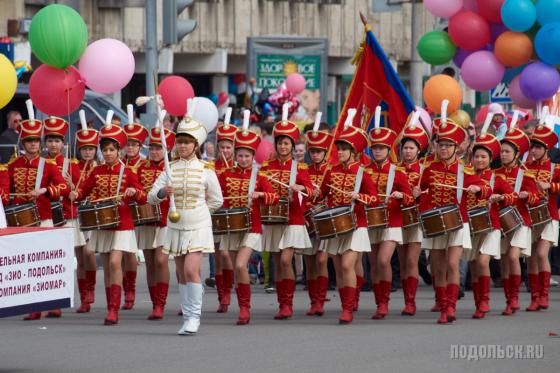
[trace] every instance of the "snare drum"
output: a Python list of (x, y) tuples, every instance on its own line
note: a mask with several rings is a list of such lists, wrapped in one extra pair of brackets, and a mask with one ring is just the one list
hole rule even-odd
[(7, 223), (7, 225), (11, 227), (34, 227), (40, 225), (40, 220), (38, 211), (37, 207), (35, 203), (22, 203), (24, 204), (12, 205), (4, 207)]
[(243, 233), (248, 231), (251, 227), (250, 210), (247, 208), (223, 208), (214, 212), (211, 216), (213, 233), (219, 235), (230, 233)]
[(478, 207), (480, 208), (475, 208), (468, 210), (469, 224), (471, 229), (471, 233), (473, 236), (479, 234), (485, 233), (492, 230), (492, 225), (490, 217), (489, 209), (486, 207)]
[(135, 226), (145, 225), (149, 224), (158, 223), (161, 221), (161, 214), (160, 210), (159, 205), (155, 205), (147, 204), (140, 205), (135, 202), (130, 202), (129, 205), (134, 223)]
[(67, 221), (64, 216), (63, 206), (61, 202), (59, 201), (53, 201), (51, 202), (51, 206), (53, 225), (54, 227), (58, 227), (63, 226), (65, 225)]
[(314, 223), (316, 228), (316, 232), (320, 239), (324, 240), (342, 235), (354, 231), (356, 227), (352, 206), (341, 206), (326, 209), (313, 216)]
[(519, 213), (515, 207), (507, 206), (509, 207), (502, 208), (499, 213), (502, 236), (505, 236), (513, 232), (523, 224), (523, 221)]
[(548, 207), (548, 201), (542, 201), (536, 206), (530, 207), (528, 208), (532, 227), (536, 227), (548, 223), (551, 219)]
[(261, 220), (262, 224), (270, 225), (277, 224), (284, 224), (288, 223), (288, 200), (282, 197), (276, 205), (260, 205)]
[(409, 207), (405, 208), (402, 209), (403, 229), (415, 226), (419, 224), (418, 214), (418, 210), (416, 205), (414, 205)]
[(80, 225), (80, 230), (85, 231), (107, 229), (117, 227), (120, 223), (117, 203), (113, 201), (104, 202), (93, 204), (88, 204), (78, 207), (78, 214)]
[(314, 206), (310, 209), (304, 214), (305, 219), (305, 223), (309, 236), (312, 237), (316, 234), (316, 228), (315, 223), (313, 219), (313, 216), (325, 209), (326, 205), (320, 204), (315, 206)]
[(424, 212), (420, 214), (420, 220), (425, 238), (430, 238), (439, 236), (456, 231), (462, 228), (463, 224), (458, 205), (447, 205)]
[(365, 207), (365, 211), (368, 227), (368, 229), (377, 228), (386, 228), (388, 224), (387, 221), (387, 205), (383, 204), (375, 207)]

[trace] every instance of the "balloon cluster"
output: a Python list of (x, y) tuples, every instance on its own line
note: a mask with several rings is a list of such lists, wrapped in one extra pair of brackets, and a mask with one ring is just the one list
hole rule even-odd
[(300, 104), (300, 101), (297, 95), (304, 91), (306, 86), (306, 80), (300, 73), (291, 73), (286, 78), (284, 82), (280, 84), (276, 90), (271, 94), (267, 88), (263, 89), (258, 96), (255, 103), (254, 108), (257, 113), (263, 117), (270, 116), (280, 116), (283, 104), (290, 103), (288, 116), (292, 116), (298, 108)]
[(447, 31), (432, 31), (424, 34), (416, 47), (422, 59), (432, 65), (448, 64), (451, 60), (461, 69), (461, 77), (470, 88), (480, 91), (492, 89), (503, 81), (510, 83), (510, 95), (515, 104), (527, 108), (535, 107), (536, 101), (543, 101), (554, 95), (560, 87), (560, 75), (555, 65), (560, 65), (560, 0), (425, 0), (424, 4), (428, 11), (436, 16), (449, 19)]
[[(96, 92), (107, 94), (119, 91), (128, 84), (134, 73), (135, 61), (131, 50), (121, 41), (113, 39), (103, 39), (95, 41), (88, 46), (88, 29), (80, 14), (70, 7), (60, 4), (52, 4), (43, 8), (33, 17), (29, 32), (29, 39), (32, 51), (43, 64), (32, 74), (29, 84), (29, 90), (32, 101), (45, 114), (61, 116), (67, 115), (79, 108), (85, 93), (85, 86)], [(73, 66), (78, 61), (78, 70)]]

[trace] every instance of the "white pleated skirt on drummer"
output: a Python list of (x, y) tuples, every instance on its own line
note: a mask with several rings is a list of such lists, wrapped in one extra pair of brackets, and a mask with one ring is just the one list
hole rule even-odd
[(139, 226), (135, 228), (138, 246), (139, 250), (149, 250), (157, 248), (163, 246), (164, 244), (167, 228), (168, 227), (162, 227), (151, 225), (145, 225), (143, 226)]
[(212, 227), (208, 226), (209, 227), (203, 227), (193, 230), (181, 230), (170, 227), (167, 227), (163, 248), (163, 253), (178, 256), (185, 255), (191, 252), (214, 253), (214, 245)]
[(479, 255), (483, 254), (488, 255), (497, 260), (499, 260), (501, 255), (500, 251), (501, 230), (495, 229), (491, 231), (486, 233), (476, 235), (472, 237), (472, 249), (464, 249), (462, 256), (462, 260), (471, 261), (476, 260)]
[(367, 228), (359, 227), (353, 232), (344, 234), (340, 236), (325, 240), (324, 241), (324, 246), (329, 255), (340, 255), (349, 250), (357, 252), (369, 252), (371, 249)]
[(133, 253), (136, 253), (138, 249), (136, 238), (134, 230), (96, 230), (91, 232), (89, 244), (90, 250), (91, 250), (97, 253), (108, 253), (114, 250)]
[(303, 250), (307, 248), (311, 248), (312, 244), (306, 227), (305, 225), (288, 225), (284, 231), (278, 245), (281, 251), (287, 248), (293, 248), (297, 250)]
[(40, 221), (40, 227), (54, 227), (54, 224), (52, 219), (45, 219)]
[(310, 238), (312, 246), (311, 248), (307, 248), (302, 251), (301, 250), (302, 255), (316, 255), (317, 253), (325, 251), (325, 240), (321, 240), (316, 236), (312, 238)]
[(472, 247), (471, 239), (470, 234), (470, 228), (468, 223), (463, 223), (463, 227), (453, 232), (448, 233), (443, 235), (431, 238), (424, 238), (422, 242), (422, 248), (425, 248), (429, 250), (445, 250), (450, 247), (461, 246), (465, 249), (471, 249)]
[(532, 228), (532, 242), (535, 242), (540, 239), (548, 241), (552, 243), (552, 246), (558, 246), (559, 228), (559, 224), (558, 220), (552, 220), (545, 224), (544, 223), (544, 227)]
[(422, 229), (420, 224), (406, 228), (403, 228), (403, 244), (405, 245), (411, 243), (421, 243), (423, 240), (423, 234)]
[(63, 226), (69, 228), (73, 228), (74, 246), (75, 247), (80, 247), (85, 245), (86, 244), (86, 240), (84, 234), (79, 228), (79, 224), (77, 219), (69, 219), (71, 220), (67, 220), (66, 224)]
[(516, 229), (513, 233), (501, 238), (501, 254), (504, 255), (511, 246), (520, 248), (522, 255), (527, 257), (531, 255), (531, 248), (532, 244), (531, 239), (532, 237), (531, 228), (525, 225), (521, 225), (520, 227)]
[(287, 225), (283, 225), (279, 224), (280, 225), (263, 225), (263, 231), (262, 235), (263, 245), (263, 252), (270, 252), (275, 253), (280, 252), (280, 242), (282, 238), (283, 234), (286, 229)]
[(220, 246), (220, 250), (227, 251), (237, 251), (243, 247), (247, 247), (259, 252), (262, 251), (262, 245), (261, 234), (257, 233), (246, 232), (244, 233), (233, 233), (221, 236)]
[(403, 244), (403, 237), (402, 228), (398, 227), (389, 227), (387, 228), (377, 228), (369, 229), (368, 233), (371, 246), (372, 245), (377, 245), (385, 241), (394, 241), (398, 244)]

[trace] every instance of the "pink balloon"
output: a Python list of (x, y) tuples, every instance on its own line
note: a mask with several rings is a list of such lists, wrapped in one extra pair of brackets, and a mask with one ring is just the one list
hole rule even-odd
[(424, 109), (421, 107), (417, 106), (415, 107), (416, 111), (420, 113), (420, 118), (425, 129), (429, 131), (429, 135), (431, 135), (432, 127), (432, 120), (430, 114)]
[(286, 87), (288, 91), (295, 95), (302, 93), (306, 86), (306, 81), (304, 77), (300, 74), (298, 73), (293, 73), (289, 75), (288, 76), (285, 81)]
[(536, 107), (536, 102), (524, 96), (520, 86), (520, 75), (518, 75), (510, 82), (509, 89), (509, 94), (513, 102), (517, 105), (522, 108), (528, 109), (532, 109)]
[(78, 64), (78, 68), (87, 86), (92, 90), (100, 93), (109, 94), (119, 91), (129, 83), (134, 73), (135, 67), (135, 62), (133, 54), (127, 45), (118, 40), (109, 38), (95, 41), (87, 47)]
[(466, 58), (461, 69), (461, 76), (467, 85), (474, 90), (483, 91), (496, 87), (502, 80), (505, 72), (505, 67), (500, 63), (492, 52), (488, 51), (479, 51), (473, 53)]
[(270, 141), (266, 140), (262, 140), (255, 154), (255, 161), (260, 164), (261, 164), (265, 161), (273, 158), (275, 153), (274, 146)]
[(424, 4), (428, 11), (434, 15), (438, 17), (445, 18), (449, 18), (459, 11), (463, 6), (463, 0), (424, 0)]
[(180, 76), (168, 76), (159, 83), (158, 92), (161, 96), (163, 101), (165, 110), (171, 115), (178, 116), (185, 116), (187, 109), (187, 99), (196, 97), (194, 91), (188, 80)]
[(73, 112), (79, 108), (85, 94), (85, 85), (77, 70), (72, 66), (62, 69), (57, 68), (45, 65), (42, 65), (34, 71), (29, 82), (29, 95), (34, 104), (39, 110), (48, 115), (61, 116), (65, 116)]
[(463, 8), (474, 12), (478, 12), (478, 6), (476, 0), (463, 0)]
[(502, 23), (501, 14), (501, 9), (503, 4), (505, 0), (477, 0), (478, 10), (479, 14), (490, 22), (495, 23)]

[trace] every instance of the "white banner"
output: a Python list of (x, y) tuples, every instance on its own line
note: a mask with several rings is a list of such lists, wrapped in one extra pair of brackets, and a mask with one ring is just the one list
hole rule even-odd
[(61, 229), (35, 230), (31, 228), (27, 232), (0, 236), (0, 317), (12, 316), (35, 311), (42, 311), (73, 306), (74, 282), (74, 253), (73, 230), (68, 228)]

